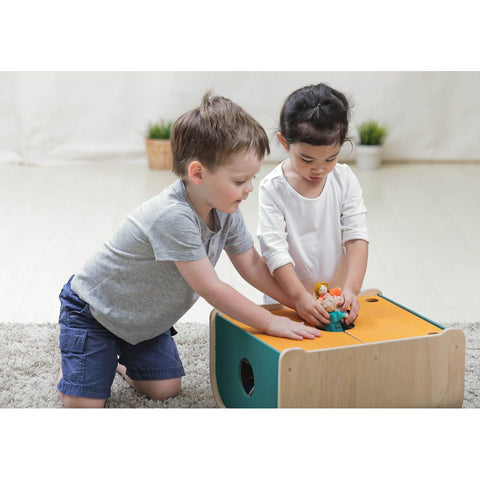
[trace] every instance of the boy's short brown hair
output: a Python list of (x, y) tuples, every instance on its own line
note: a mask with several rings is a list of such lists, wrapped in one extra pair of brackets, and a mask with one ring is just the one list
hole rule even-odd
[(213, 95), (208, 91), (203, 97), (199, 107), (184, 114), (177, 119), (172, 129), (171, 141), (173, 161), (172, 171), (184, 180), (187, 176), (187, 169), (191, 159), (198, 159), (211, 173), (219, 167), (228, 164), (232, 155), (253, 149), (261, 159), (270, 152), (268, 137), (265, 131), (259, 123), (238, 105), (225, 97)]

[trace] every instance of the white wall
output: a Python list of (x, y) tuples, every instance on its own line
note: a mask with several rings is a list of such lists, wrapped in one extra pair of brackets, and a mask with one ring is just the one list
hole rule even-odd
[[(272, 160), (284, 157), (274, 135), (282, 102), (292, 90), (308, 84), (325, 82), (345, 93), (354, 103), (350, 134), (356, 135), (355, 126), (365, 119), (373, 118), (386, 123), (390, 132), (385, 145), (384, 160), (422, 160), (426, 161), (463, 160), (480, 160), (480, 94), (480, 72), (429, 72), (0, 72), (0, 161), (19, 161), (37, 163), (111, 157), (138, 159), (144, 157), (143, 133), (148, 122), (161, 118), (174, 119), (184, 112), (197, 106), (207, 88), (234, 100), (260, 121), (272, 139)], [(343, 159), (354, 158), (354, 152), (347, 146), (343, 153)]]

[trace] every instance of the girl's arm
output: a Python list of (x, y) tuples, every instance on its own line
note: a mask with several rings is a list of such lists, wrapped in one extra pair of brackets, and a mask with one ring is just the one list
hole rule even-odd
[[(294, 308), (300, 317), (312, 324), (317, 326), (329, 323), (329, 315), (320, 303), (313, 298), (312, 294), (307, 291), (296, 275), (292, 264), (293, 260), (290, 255), (288, 246), (285, 216), (290, 214), (278, 204), (282, 199), (277, 195), (272, 195), (268, 188), (261, 185), (259, 192), (259, 220), (257, 236), (265, 259), (273, 273), (274, 277), (281, 287), (294, 302)], [(259, 290), (264, 291), (260, 286)]]
[(285, 317), (277, 316), (252, 302), (228, 285), (219, 279), (210, 261), (206, 257), (200, 260), (187, 262), (175, 262), (180, 273), (191, 288), (217, 309), (233, 318), (270, 335), (300, 340), (304, 338), (312, 339), (320, 335), (319, 331), (302, 323), (293, 321)]
[(236, 269), (244, 279), (256, 288), (285, 305), (295, 309), (300, 317), (312, 324), (317, 326), (323, 323), (327, 324), (329, 315), (320, 303), (316, 301), (299, 280), (291, 264), (281, 267), (274, 272), (274, 277), (271, 276), (265, 261), (253, 246), (249, 251), (240, 255), (231, 255), (229, 256)]
[(346, 274), (342, 292), (344, 300), (340, 310), (345, 311), (350, 307), (350, 312), (345, 321), (346, 324), (349, 324), (355, 320), (358, 314), (359, 308), (358, 293), (359, 295), (366, 271), (368, 258), (368, 242), (359, 239), (347, 241), (345, 245), (346, 251)]
[(321, 302), (315, 299), (312, 294), (308, 292), (298, 278), (292, 264), (288, 264), (276, 269), (273, 273), (273, 275), (280, 285), (285, 291), (295, 302), (295, 309), (299, 315), (313, 325), (324, 325), (329, 323), (329, 314), (321, 304)]
[(233, 265), (243, 279), (260, 291), (275, 299), (280, 303), (291, 308), (295, 309), (295, 304), (277, 282), (271, 275), (264, 259), (259, 254), (253, 245), (248, 251), (242, 254), (228, 254)]

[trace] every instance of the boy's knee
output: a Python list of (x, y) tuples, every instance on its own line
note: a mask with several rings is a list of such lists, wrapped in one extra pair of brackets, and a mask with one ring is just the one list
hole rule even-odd
[(104, 408), (106, 401), (105, 399), (97, 399), (82, 397), (77, 397), (68, 395), (58, 392), (61, 399), (64, 407), (69, 408)]
[(177, 378), (163, 380), (145, 381), (134, 381), (134, 387), (137, 392), (146, 396), (154, 400), (165, 400), (179, 395), (181, 391), (181, 377)]

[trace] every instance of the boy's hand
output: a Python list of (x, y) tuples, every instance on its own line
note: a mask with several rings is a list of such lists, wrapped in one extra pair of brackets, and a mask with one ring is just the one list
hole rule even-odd
[(330, 323), (329, 318), (329, 314), (326, 310), (322, 305), (320, 301), (316, 299), (306, 291), (295, 303), (295, 309), (298, 314), (301, 318), (305, 320), (309, 323), (313, 325), (323, 327)]
[(320, 330), (306, 325), (302, 322), (297, 322), (285, 317), (272, 315), (272, 319), (265, 328), (264, 332), (269, 335), (299, 340), (305, 339), (312, 339), (321, 336)]
[(343, 301), (342, 300), (338, 302), (338, 307), (339, 305), (341, 311), (344, 312), (350, 309), (349, 315), (345, 318), (345, 324), (348, 325), (350, 324), (357, 318), (360, 306), (359, 301), (357, 295), (353, 292), (347, 289), (342, 291), (342, 295)]

